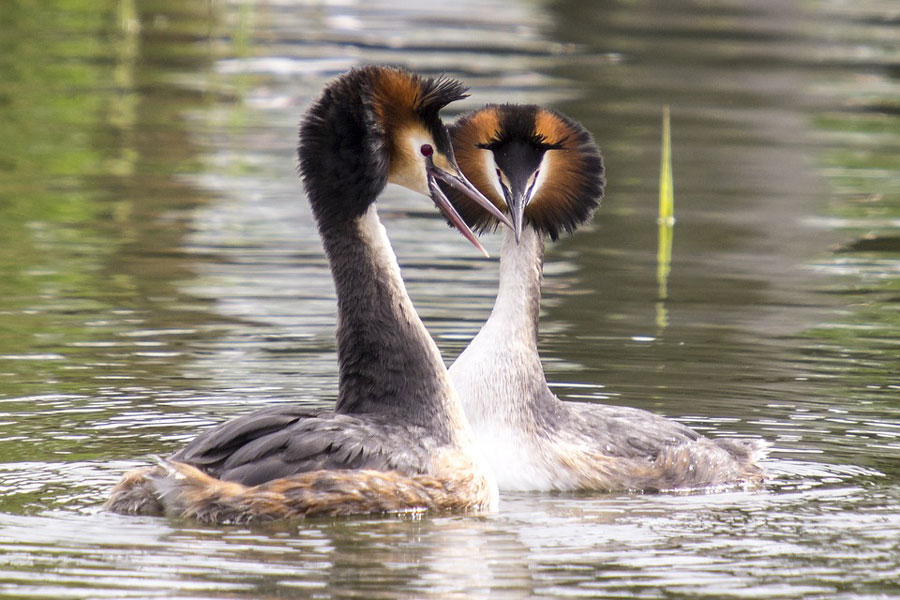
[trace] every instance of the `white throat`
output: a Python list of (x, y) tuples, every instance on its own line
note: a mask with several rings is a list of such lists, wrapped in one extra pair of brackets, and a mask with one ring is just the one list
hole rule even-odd
[[(451, 433), (459, 450), (471, 456), (474, 462), (488, 470), (488, 461), (481, 455), (471, 428), (444, 364), (440, 351), (417, 314), (404, 284), (398, 262), (383, 225), (373, 204), (359, 220), (358, 225), (359, 231), (370, 252), (373, 263), (381, 265), (380, 276), (390, 287), (390, 295), (395, 322), (406, 331), (394, 341), (399, 345), (405, 339), (416, 340), (418, 348), (426, 354), (425, 358), (433, 367), (429, 372), (434, 379), (430, 386), (426, 385), (423, 390), (433, 386), (432, 392), (440, 403), (427, 410), (438, 410), (442, 413), (440, 419)], [(486, 479), (491, 486), (495, 486), (492, 476)], [(416, 372), (406, 374), (416, 378)]]
[(480, 331), (450, 367), (450, 375), (470, 420), (475, 421), (474, 416), (495, 418), (514, 417), (519, 404), (525, 401), (520, 392), (527, 376), (533, 376), (535, 367), (542, 372), (536, 344), (543, 250), (543, 239), (530, 227), (525, 227), (518, 245), (511, 230), (505, 228), (501, 252), (499, 286), (493, 310)]
[(546, 461), (534, 410), (550, 396), (537, 349), (537, 324), (542, 276), (543, 238), (532, 227), (525, 227), (520, 243), (516, 244), (513, 233), (505, 228), (501, 253), (500, 280), (497, 298), (491, 315), (480, 331), (449, 369), (450, 375), (483, 454), (490, 462), (503, 489), (554, 489), (557, 482), (554, 466)]

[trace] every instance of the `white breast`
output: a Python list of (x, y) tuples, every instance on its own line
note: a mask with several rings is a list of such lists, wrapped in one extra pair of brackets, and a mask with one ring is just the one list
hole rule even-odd
[(478, 446), (493, 470), (500, 488), (505, 491), (546, 491), (572, 489), (577, 487), (575, 479), (571, 473), (561, 465), (550, 440), (541, 440), (524, 436), (521, 430), (506, 427), (494, 421), (480, 424), (474, 427)]

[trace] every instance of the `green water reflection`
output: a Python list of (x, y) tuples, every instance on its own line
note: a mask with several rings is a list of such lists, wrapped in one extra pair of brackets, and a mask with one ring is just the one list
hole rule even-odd
[[(142, 0), (4, 2), (0, 20), (0, 594), (53, 597), (97, 585), (108, 598), (174, 589), (194, 597), (271, 596), (315, 589), (323, 596), (447, 597), (592, 595), (718, 597), (764, 587), (778, 597), (895, 593), (900, 469), (900, 119), (896, 11), (891, 2), (755, 4), (671, 2), (489, 2), (400, 8), (389, 2), (274, 3)], [(332, 74), (363, 61), (389, 62), (458, 76), (474, 85), (472, 100), (549, 102), (587, 124), (604, 149), (609, 175), (608, 197), (591, 226), (549, 249), (540, 345), (554, 389), (567, 399), (628, 404), (676, 416), (711, 435), (763, 436), (773, 442), (776, 479), (766, 493), (694, 497), (512, 496), (499, 515), (482, 519), (360, 520), (267, 530), (206, 529), (161, 520), (120, 521), (94, 511), (121, 470), (177, 447), (205, 426), (277, 400), (327, 405), (334, 394), (333, 303), (329, 276), (293, 170), (295, 122), (309, 99)], [(382, 210), (418, 308), (448, 358), (460, 349), (490, 308), (495, 264), (472, 257), (427, 207), (391, 190)], [(671, 104), (676, 221), (666, 298), (661, 301), (657, 270), (657, 196), (660, 110)], [(42, 588), (45, 572), (59, 577)]]
[[(4, 396), (90, 391), (98, 386), (91, 381), (92, 362), (99, 360), (96, 344), (114, 344), (117, 335), (141, 325), (151, 328), (172, 327), (179, 321), (196, 321), (163, 306), (179, 296), (172, 283), (189, 275), (191, 266), (176, 256), (185, 223), (176, 216), (161, 223), (160, 216), (208, 201), (205, 196), (178, 181), (177, 174), (197, 170), (196, 152), (185, 131), (183, 111), (204, 101), (204, 93), (172, 83), (179, 70), (202, 71), (208, 63), (208, 50), (196, 51), (211, 26), (207, 13), (189, 14), (177, 4), (121, 2), (14, 3), (4, 6), (0, 20), (3, 49), (0, 65), (0, 201), (0, 238), (3, 242), (0, 269), (4, 300), (0, 316), (0, 377)], [(111, 350), (110, 368), (134, 376), (148, 369)]]

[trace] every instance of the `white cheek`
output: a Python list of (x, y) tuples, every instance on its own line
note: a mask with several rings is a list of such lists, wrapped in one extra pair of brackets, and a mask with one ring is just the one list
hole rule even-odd
[(402, 142), (405, 147), (401, 153), (403, 159), (403, 168), (393, 171), (389, 181), (425, 195), (431, 195), (428, 186), (425, 159), (421, 153), (421, 147), (426, 144), (433, 145), (432, 141), (427, 137), (416, 135), (411, 135), (404, 138)]
[(483, 163), (483, 167), (488, 175), (488, 178), (497, 193), (497, 197), (505, 200), (505, 195), (500, 181), (497, 175), (498, 168), (492, 151), (483, 149), (481, 150)]
[(536, 197), (547, 178), (548, 174), (553, 168), (553, 159), (549, 150), (543, 154), (541, 162), (538, 167), (538, 175), (534, 183), (531, 194), (532, 199)]

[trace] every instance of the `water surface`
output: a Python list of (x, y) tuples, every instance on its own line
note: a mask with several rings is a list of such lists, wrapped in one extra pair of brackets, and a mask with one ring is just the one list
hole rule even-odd
[[(900, 150), (897, 15), (892, 3), (595, 2), (459, 2), (433, 8), (384, 2), (145, 2), (102, 0), (4, 7), (0, 20), (0, 475), (0, 596), (14, 598), (649, 597), (879, 598), (900, 595), (900, 277)], [(488, 102), (530, 102), (554, 106), (586, 124), (600, 143), (608, 166), (608, 194), (592, 224), (548, 250), (540, 343), (548, 378), (563, 399), (633, 405), (678, 419), (712, 436), (762, 437), (772, 442), (771, 481), (764, 491), (682, 496), (504, 494), (499, 513), (482, 517), (362, 518), (243, 528), (105, 514), (98, 508), (122, 471), (179, 447), (207, 426), (279, 401), (328, 408), (336, 395), (333, 287), (295, 169), (296, 122), (325, 82), (348, 67), (377, 61), (459, 77), (472, 86), (472, 98), (449, 108), (448, 117)], [(389, 187), (379, 206), (418, 309), (449, 362), (463, 348), (490, 311), (496, 284), (496, 259), (482, 260), (420, 197)], [(677, 222), (666, 298), (657, 280), (657, 191), (661, 108), (671, 105)], [(488, 235), (484, 243), (496, 256), (500, 240)]]

